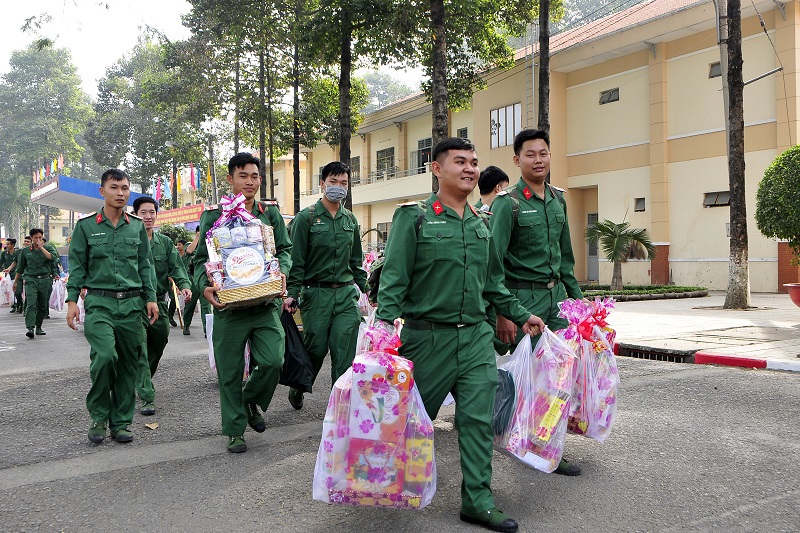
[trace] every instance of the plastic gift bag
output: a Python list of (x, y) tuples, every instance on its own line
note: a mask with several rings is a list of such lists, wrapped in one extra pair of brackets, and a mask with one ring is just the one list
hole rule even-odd
[(616, 419), (619, 384), (619, 375), (613, 348), (616, 332), (606, 323), (605, 319), (614, 306), (614, 301), (609, 298), (588, 303), (580, 300), (566, 300), (560, 304), (560, 316), (567, 319), (570, 323), (569, 327), (559, 333), (565, 341), (577, 351), (579, 359), (574, 398), (571, 409), (568, 427), (570, 432), (590, 438), (602, 443), (609, 435)]
[[(512, 375), (516, 391), (516, 404), (510, 421), (503, 432), (495, 437), (495, 449), (514, 457), (527, 465), (548, 473), (556, 469), (563, 454), (572, 389), (575, 381), (576, 356), (571, 348), (547, 327), (533, 350), (530, 337), (526, 336), (519, 344), (508, 362), (500, 368)], [(497, 426), (503, 425), (501, 420), (497, 419), (493, 423)]]
[[(209, 350), (208, 355), (210, 369), (212, 373), (216, 374), (216, 366), (213, 342), (213, 336), (214, 314), (210, 313), (206, 315), (206, 336)], [(250, 346), (249, 341), (245, 344), (244, 357), (245, 365), (243, 379), (247, 379), (249, 375), (250, 351)]]
[(413, 379), (413, 364), (404, 358), (384, 352), (368, 351), (355, 357), (352, 367), (335, 382), (323, 422), (323, 431), (315, 468), (312, 497), (317, 500), (344, 505), (420, 509), (429, 504), (436, 490), (436, 469), (434, 455), (433, 428)]
[(8, 273), (0, 273), (0, 307), (12, 306), (14, 302), (13, 281)]
[(301, 335), (292, 315), (286, 311), (282, 311), (280, 320), (285, 332), (285, 348), (284, 363), (280, 373), (279, 383), (311, 394), (314, 380), (314, 372), (310, 354), (304, 345)]
[(63, 279), (58, 279), (53, 281), (53, 288), (48, 307), (57, 311), (62, 311), (64, 306), (66, 295), (66, 285)]

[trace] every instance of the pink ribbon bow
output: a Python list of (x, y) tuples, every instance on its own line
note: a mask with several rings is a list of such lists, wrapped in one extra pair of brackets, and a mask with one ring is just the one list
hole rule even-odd
[(235, 196), (223, 196), (220, 200), (220, 206), (223, 213), (208, 232), (209, 236), (213, 230), (226, 224), (230, 221), (237, 217), (243, 219), (246, 223), (256, 219), (245, 207), (246, 199), (242, 193)]

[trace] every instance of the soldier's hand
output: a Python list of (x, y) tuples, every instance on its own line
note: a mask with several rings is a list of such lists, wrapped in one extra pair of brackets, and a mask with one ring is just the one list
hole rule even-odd
[(526, 323), (522, 328), (524, 332), (528, 335), (533, 336), (538, 335), (542, 333), (545, 327), (545, 325), (541, 318), (535, 315), (531, 315)]
[(156, 302), (148, 302), (146, 307), (148, 316), (150, 319), (149, 323), (152, 325), (157, 321), (159, 315), (158, 306)]
[(12, 288), (15, 292), (17, 288), (17, 281), (14, 281), (13, 284)]
[(228, 306), (219, 302), (217, 298), (217, 293), (216, 289), (212, 286), (206, 287), (203, 293), (204, 298), (216, 309), (224, 309)]
[(282, 306), (282, 310), (294, 314), (297, 309), (297, 302), (293, 297), (289, 297), (284, 300)]
[(75, 324), (75, 320), (79, 319), (80, 311), (76, 302), (70, 301), (67, 304), (67, 312), (66, 319), (68, 327), (74, 330), (78, 330)]
[(190, 301), (192, 297), (192, 293), (191, 289), (186, 288), (188, 289), (182, 289), (181, 293), (185, 301)]
[(498, 314), (496, 324), (496, 335), (501, 342), (508, 344), (513, 343), (516, 338), (517, 332), (517, 326), (511, 321)]

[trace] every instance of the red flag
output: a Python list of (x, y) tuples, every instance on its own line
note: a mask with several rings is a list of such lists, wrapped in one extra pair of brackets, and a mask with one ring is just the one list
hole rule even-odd
[(46, 172), (46, 176), (49, 177), (51, 172), (50, 171), (50, 163), (48, 163), (45, 167)]
[(191, 185), (190, 185), (192, 190), (196, 190), (196, 183), (195, 170), (194, 166), (191, 162), (190, 165), (190, 181)]

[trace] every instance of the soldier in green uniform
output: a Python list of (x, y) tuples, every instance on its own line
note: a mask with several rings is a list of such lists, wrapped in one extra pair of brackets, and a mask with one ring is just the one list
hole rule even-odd
[[(26, 336), (30, 339), (34, 339), (34, 327), (36, 335), (46, 335), (41, 326), (48, 309), (48, 287), (52, 288), (52, 283), (54, 272), (53, 256), (43, 243), (43, 230), (35, 228), (30, 230), (31, 243), (30, 247), (23, 248), (19, 251), (14, 283), (14, 290), (24, 282), (26, 302), (25, 313)], [(59, 273), (56, 268), (55, 275)]]
[[(19, 302), (17, 306), (17, 313), (24, 314), (27, 300), (23, 298), (24, 287), (24, 283), (18, 284), (15, 290), (15, 299)], [(31, 238), (29, 235), (25, 235), (23, 241), (23, 248), (31, 246)], [(16, 263), (12, 268), (12, 270), (16, 271)]]
[[(244, 433), (247, 424), (256, 432), (264, 432), (267, 427), (258, 407), (264, 410), (268, 408), (278, 382), (284, 354), (284, 333), (279, 316), (279, 300), (273, 300), (265, 304), (239, 309), (229, 309), (218, 301), (215, 288), (208, 280), (204, 266), (208, 258), (205, 236), (221, 215), (221, 210), (216, 206), (203, 213), (200, 220), (200, 241), (197, 247), (194, 260), (196, 286), (204, 288), (204, 296), (214, 308), (213, 346), (219, 384), (222, 431), (228, 438), (227, 450), (233, 454), (247, 451)], [(255, 202), (261, 185), (260, 160), (249, 153), (238, 153), (229, 160), (227, 180), (231, 185), (233, 195), (243, 194), (246, 200), (245, 207), (252, 215), (273, 228), (277, 255), (283, 277), (287, 274), (291, 265), (291, 246), (286, 227), (276, 202)], [(250, 344), (251, 369), (248, 381), (242, 387), (242, 377), (244, 373), (244, 349), (248, 340)]]
[[(175, 242), (175, 247), (184, 267), (191, 280), (191, 274), (193, 274), (193, 269), (189, 269), (191, 262), (191, 258), (186, 255), (185, 250), (186, 241), (183, 238)], [(169, 322), (170, 326), (174, 327), (178, 326), (174, 319), (178, 304), (177, 300), (172, 293), (171, 284), (168, 284), (169, 292), (169, 304), (168, 308)], [(193, 297), (196, 297), (195, 291), (193, 291)]]
[[(200, 306), (201, 321), (205, 337), (206, 333), (206, 315), (211, 313), (211, 307), (207, 300), (202, 295), (204, 287), (199, 287), (192, 285), (192, 298), (186, 302), (183, 319), (184, 322), (183, 335), (190, 335), (190, 326), (192, 322), (197, 303), (199, 302)], [(187, 247), (184, 241), (184, 253), (181, 257), (190, 273), (190, 277), (194, 283), (194, 275), (193, 255), (200, 240), (199, 226), (193, 241)], [(180, 254), (180, 246), (178, 249)]]
[[(16, 271), (16, 266), (19, 250), (16, 249), (16, 239), (10, 238), (6, 240), (6, 244), (2, 252), (0, 252), (0, 268), (5, 273), (9, 275), (13, 283)], [(21, 295), (17, 297), (17, 291), (14, 291), (14, 299), (10, 311), (12, 313), (16, 312), (18, 305), (21, 309), (22, 305)]]
[(106, 423), (110, 428), (112, 438), (118, 442), (131, 442), (134, 436), (127, 428), (132, 423), (135, 409), (135, 380), (140, 363), (144, 359), (145, 331), (142, 323), (145, 313), (151, 326), (158, 319), (159, 309), (156, 303), (155, 280), (151, 251), (146, 230), (141, 220), (123, 211), (131, 193), (129, 177), (123, 170), (111, 169), (102, 174), (100, 192), (105, 199), (102, 210), (78, 221), (73, 232), (69, 253), (70, 274), (67, 285), (67, 325), (76, 331), (75, 320), (79, 317), (78, 298), (82, 289), (86, 287), (84, 334), (90, 346), (90, 371), (92, 384), (86, 398), (86, 405), (92, 420), (88, 432), (89, 442), (100, 443), (106, 438)]
[[(550, 169), (549, 135), (543, 131), (527, 128), (517, 135), (514, 142), (514, 163), (520, 168), (521, 178), (517, 184), (498, 194), (492, 205), (491, 225), (498, 251), (503, 259), (506, 286), (524, 306), (542, 318), (553, 331), (568, 326), (567, 320), (559, 317), (558, 304), (567, 298), (579, 299), (583, 297), (574, 273), (574, 258), (563, 192), (546, 182)], [(515, 325), (499, 315), (496, 326), (497, 337), (503, 342), (516, 344), (522, 336)], [(563, 458), (555, 472), (564, 475), (580, 475), (581, 469)]]
[(53, 282), (60, 278), (60, 257), (56, 248), (53, 244), (48, 242), (47, 239), (43, 239), (44, 246), (49, 251), (53, 258), (52, 258), (54, 273), (49, 288), (48, 288), (46, 297), (48, 304), (44, 318), (49, 319), (50, 318), (49, 311), (49, 301), (51, 297), (53, 289)]
[[(287, 283), (287, 296), (282, 308), (292, 313), (296, 309), (298, 298), (303, 320), (303, 333), (304, 343), (312, 358), (315, 379), (321, 368), (326, 355), (330, 350), (332, 383), (350, 367), (354, 357), (361, 318), (358, 308), (358, 293), (354, 285), (358, 285), (362, 292), (367, 292), (367, 276), (362, 267), (363, 257), (359, 226), (354, 214), (340, 204), (346, 196), (351, 172), (348, 166), (339, 162), (330, 162), (322, 168), (320, 178), (323, 196), (317, 203), (304, 209), (297, 214), (292, 224), (292, 266)], [(303, 404), (303, 392), (292, 388), (289, 393), (290, 404), (296, 409), (301, 409)]]
[(400, 354), (414, 362), (414, 378), (429, 416), (434, 420), (447, 393), (451, 391), (456, 401), (455, 425), (458, 431), (462, 474), (460, 519), (497, 531), (517, 531), (518, 523), (496, 508), (491, 489), (493, 432), (491, 422), (497, 379), (496, 363), (492, 345), (492, 328), (486, 323), (484, 298), (528, 333), (538, 333), (544, 325), (541, 319), (530, 314), (503, 286), (502, 267), (483, 213), (466, 203), (478, 179), (477, 157), (474, 146), (463, 138), (449, 138), (434, 146), (431, 168), (439, 181), (440, 190), (421, 205), (415, 202), (406, 204), (395, 211), (388, 241), (378, 297), (378, 319), (391, 323), (400, 316), (404, 319)]
[(170, 289), (170, 277), (174, 281), (186, 299), (192, 298), (191, 285), (183, 264), (179, 257), (175, 246), (170, 238), (153, 230), (157, 217), (157, 202), (151, 197), (140, 197), (134, 201), (133, 206), (135, 214), (141, 218), (147, 233), (154, 263), (156, 296), (159, 311), (158, 320), (152, 324), (145, 323), (146, 333), (146, 356), (140, 362), (136, 386), (136, 391), (142, 401), (140, 413), (147, 416), (156, 414), (155, 392), (152, 380), (167, 344), (170, 331), (166, 299)]

